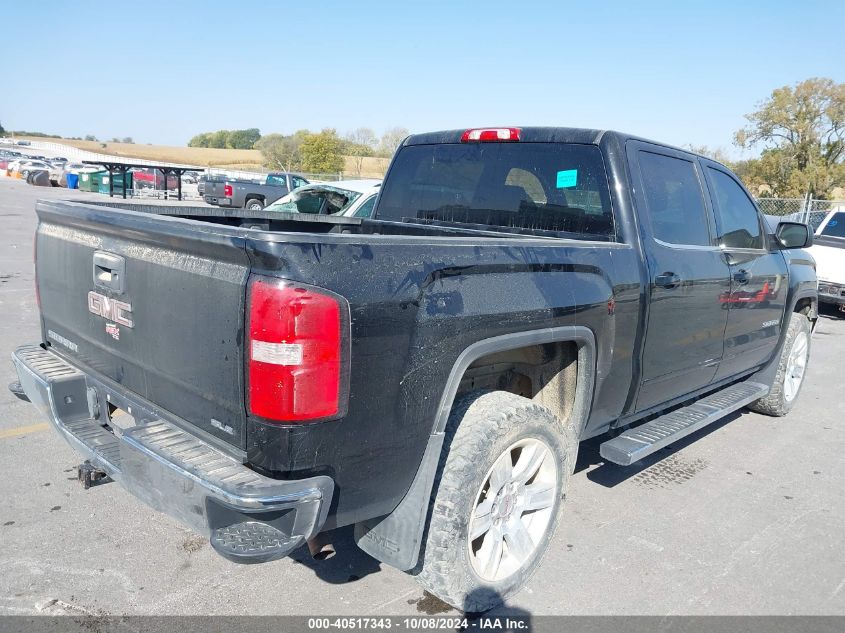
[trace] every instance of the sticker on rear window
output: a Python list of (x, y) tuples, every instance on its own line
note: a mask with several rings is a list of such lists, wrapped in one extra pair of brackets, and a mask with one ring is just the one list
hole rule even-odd
[(576, 168), (571, 170), (557, 171), (556, 186), (558, 188), (565, 188), (577, 186), (577, 176), (578, 172)]

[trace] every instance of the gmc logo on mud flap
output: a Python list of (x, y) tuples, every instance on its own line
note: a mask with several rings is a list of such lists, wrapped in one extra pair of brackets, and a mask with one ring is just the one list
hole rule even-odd
[(130, 304), (110, 298), (90, 290), (88, 296), (88, 306), (89, 312), (129, 328), (133, 328), (133, 321), (127, 316), (131, 313), (132, 309)]
[(400, 551), (398, 543), (382, 535), (377, 534), (370, 530), (363, 535), (363, 537), (371, 541), (378, 546), (386, 550), (396, 553)]

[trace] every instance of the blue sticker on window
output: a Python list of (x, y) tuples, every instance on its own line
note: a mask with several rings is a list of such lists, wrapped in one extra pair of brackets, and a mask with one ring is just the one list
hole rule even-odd
[(835, 227), (838, 223), (838, 220), (830, 220), (827, 226), (831, 227)]
[(578, 172), (576, 168), (571, 170), (557, 171), (556, 186), (558, 188), (565, 188), (577, 186), (577, 176)]

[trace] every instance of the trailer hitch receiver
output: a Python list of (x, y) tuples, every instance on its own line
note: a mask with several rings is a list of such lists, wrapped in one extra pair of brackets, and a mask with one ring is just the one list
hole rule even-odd
[(91, 464), (87, 459), (86, 461), (78, 466), (77, 473), (77, 478), (86, 491), (93, 486), (104, 484), (113, 481), (107, 473)]

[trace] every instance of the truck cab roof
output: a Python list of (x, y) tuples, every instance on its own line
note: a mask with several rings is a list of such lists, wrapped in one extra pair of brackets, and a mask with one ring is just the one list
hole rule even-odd
[[(628, 133), (612, 130), (588, 128), (562, 127), (514, 126), (519, 132), (519, 142), (550, 143), (573, 143), (598, 145), (605, 136), (613, 136), (622, 145), (628, 140), (635, 140), (667, 147), (690, 154), (699, 155), (689, 149), (681, 148)], [(488, 127), (465, 128), (409, 135), (402, 146), (446, 143), (459, 143), (467, 130), (509, 129), (509, 127), (492, 126)]]

